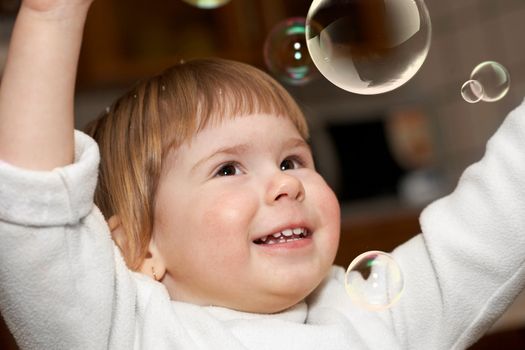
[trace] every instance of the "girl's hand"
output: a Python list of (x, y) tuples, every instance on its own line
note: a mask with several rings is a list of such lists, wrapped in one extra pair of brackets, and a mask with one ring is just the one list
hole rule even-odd
[(93, 0), (23, 0), (14, 26), (7, 59), (0, 87), (0, 159), (19, 167), (34, 170), (49, 170), (70, 164), (74, 157), (74, 94), (77, 66), (85, 20), (90, 6)]
[(91, 4), (94, 0), (22, 0), (22, 7), (33, 11), (51, 16), (55, 18), (65, 17), (70, 14), (79, 9), (85, 10), (88, 9)]

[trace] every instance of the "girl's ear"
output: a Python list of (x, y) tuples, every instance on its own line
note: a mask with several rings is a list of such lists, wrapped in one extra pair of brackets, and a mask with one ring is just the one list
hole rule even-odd
[(166, 273), (166, 266), (162, 257), (160, 253), (157, 248), (154, 238), (152, 237), (150, 240), (148, 247), (148, 252), (139, 269), (139, 271), (146, 275), (150, 276), (157, 281), (162, 281)]
[[(140, 266), (139, 271), (146, 275), (150, 276), (154, 279), (158, 281), (162, 280), (166, 272), (164, 261), (156, 246), (153, 238), (150, 239), (146, 256)], [(125, 252), (127, 247), (127, 238), (120, 219), (118, 215), (112, 215), (107, 222), (113, 239), (116, 243), (122, 252)]]
[(127, 239), (119, 216), (115, 215), (114, 215), (109, 218), (107, 222), (113, 239), (122, 252), (126, 252)]

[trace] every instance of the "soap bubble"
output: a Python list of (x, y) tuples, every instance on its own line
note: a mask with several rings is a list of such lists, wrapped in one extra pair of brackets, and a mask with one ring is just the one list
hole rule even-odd
[(476, 103), (480, 101), (481, 101), (482, 97), (483, 97), (484, 91), (483, 87), (479, 81), (470, 79), (463, 84), (461, 90), (461, 94), (463, 98), (466, 102), (472, 103)]
[(425, 60), (430, 46), (431, 32), (431, 20), (424, 0), (314, 0), (308, 12), (306, 23), (306, 34), (308, 49), (317, 68), (327, 79), (340, 88), (352, 92), (366, 95), (384, 93), (395, 89), (404, 84), (415, 75)]
[(396, 303), (401, 297), (404, 287), (404, 281), (402, 273), (399, 266), (389, 254), (379, 251), (370, 251), (362, 254), (355, 258), (349, 266), (346, 273), (345, 282), (345, 287), (347, 292), (350, 297), (356, 304), (369, 310), (376, 311), (387, 309)]
[(478, 101), (493, 102), (498, 101), (506, 95), (510, 88), (510, 75), (507, 69), (496, 61), (486, 61), (476, 66), (472, 72), (469, 80), (463, 84), (461, 91), (461, 95), (466, 102), (473, 103), (480, 102)]
[(183, 1), (199, 8), (206, 9), (213, 9), (224, 5), (230, 1), (231, 0), (183, 0)]
[(264, 49), (264, 57), (265, 63), (271, 73), (281, 80), (292, 85), (301, 85), (310, 81), (318, 72), (308, 52), (305, 37), (305, 27), (306, 19), (302, 17), (293, 17), (280, 22), (273, 28), (265, 40)]

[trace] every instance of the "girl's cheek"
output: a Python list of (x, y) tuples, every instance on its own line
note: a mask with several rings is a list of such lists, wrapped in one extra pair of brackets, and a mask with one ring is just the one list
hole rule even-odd
[(330, 238), (334, 240), (335, 244), (337, 244), (339, 240), (340, 224), (340, 205), (338, 200), (335, 194), (329, 186), (324, 182), (323, 190), (320, 195), (320, 197), (317, 202), (321, 206), (320, 210), (321, 214), (321, 218), (325, 224), (328, 228), (330, 233)]
[(245, 191), (225, 191), (218, 194), (215, 199), (204, 204), (203, 215), (200, 215), (200, 220), (208, 225), (213, 230), (221, 233), (224, 240), (230, 235), (241, 232), (246, 232), (248, 226), (256, 211), (256, 207), (257, 201)]
[(339, 202), (335, 193), (321, 176), (317, 174), (315, 178), (314, 185), (314, 189), (317, 189), (316, 193), (318, 198), (316, 199), (322, 210), (327, 216), (338, 222), (340, 221), (340, 207)]

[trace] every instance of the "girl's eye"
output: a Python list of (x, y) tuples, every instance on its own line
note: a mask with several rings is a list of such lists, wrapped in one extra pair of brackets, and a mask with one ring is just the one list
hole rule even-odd
[(295, 159), (291, 158), (287, 158), (283, 160), (280, 165), (280, 169), (283, 171), (295, 169), (299, 167), (301, 165), (299, 161)]
[(224, 165), (217, 171), (216, 176), (231, 176), (235, 175), (239, 173), (238, 166), (237, 168), (235, 164), (233, 164), (229, 163), (231, 164), (226, 164)]

